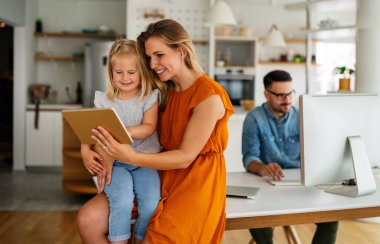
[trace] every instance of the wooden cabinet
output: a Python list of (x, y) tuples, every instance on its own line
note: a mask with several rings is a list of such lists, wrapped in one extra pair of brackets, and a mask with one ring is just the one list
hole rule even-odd
[(38, 128), (35, 128), (34, 122), (35, 118), (35, 111), (28, 111), (26, 114), (26, 166), (58, 166), (58, 167), (62, 165), (62, 118), (61, 113), (57, 111), (53, 112), (49, 112), (39, 111), (39, 117)]
[(80, 152), (80, 142), (70, 127), (67, 122), (63, 121), (63, 157), (62, 180), (62, 185), (64, 190), (68, 192), (80, 193), (87, 194), (96, 194), (97, 190), (92, 178), (91, 174), (86, 170), (83, 164)]

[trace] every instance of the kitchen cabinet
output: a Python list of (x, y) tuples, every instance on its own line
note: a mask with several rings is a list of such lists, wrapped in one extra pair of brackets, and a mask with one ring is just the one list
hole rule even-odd
[(33, 111), (26, 111), (26, 166), (56, 166), (58, 167), (62, 165), (62, 116), (60, 111), (39, 111), (39, 125), (37, 130), (34, 126), (35, 112)]
[(67, 122), (63, 121), (63, 158), (62, 179), (62, 183), (63, 189), (67, 192), (71, 192), (83, 194), (97, 194), (97, 189), (93, 181), (90, 173), (84, 167), (80, 151), (80, 147), (81, 143)]
[(258, 58), (258, 38), (254, 37), (238, 36), (215, 36), (215, 66), (216, 72), (221, 69), (253, 69), (256, 67)]
[(228, 122), (228, 135), (229, 135), (227, 147), (224, 153), (226, 164), (226, 172), (238, 172), (245, 171), (245, 168), (243, 167), (242, 154), (242, 132), (244, 119), (247, 112), (242, 109), (241, 107), (235, 106), (235, 112), (230, 118)]
[(250, 99), (250, 100), (254, 99), (254, 90), (255, 74), (257, 66), (258, 54), (258, 38), (249, 36), (220, 36), (216, 35), (212, 40), (215, 48), (213, 60), (214, 79), (224, 87), (230, 97), (232, 104), (239, 105), (241, 100)]

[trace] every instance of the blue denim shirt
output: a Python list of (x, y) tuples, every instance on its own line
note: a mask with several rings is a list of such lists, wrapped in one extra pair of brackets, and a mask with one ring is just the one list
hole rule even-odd
[(263, 103), (263, 105), (251, 111), (246, 115), (243, 126), (242, 145), (242, 150), (244, 167), (247, 169), (250, 162), (257, 160), (267, 164), (267, 163), (276, 162), (283, 168), (300, 168), (300, 138), (299, 133), (300, 129), (299, 124), (299, 111), (293, 106), (288, 114), (278, 120), (269, 110), (267, 103)]

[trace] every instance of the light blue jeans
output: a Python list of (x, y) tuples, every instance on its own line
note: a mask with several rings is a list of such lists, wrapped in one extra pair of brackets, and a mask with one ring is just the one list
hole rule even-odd
[(131, 225), (131, 212), (134, 205), (134, 196), (136, 197), (138, 209), (138, 217), (135, 224), (134, 233), (134, 237), (140, 240), (144, 238), (149, 221), (155, 210), (160, 199), (160, 180), (157, 171), (153, 169), (143, 168), (133, 166), (116, 161), (113, 164), (111, 184), (105, 186), (105, 192), (108, 198), (110, 205), (109, 228), (109, 233), (108, 237), (110, 241), (119, 241), (128, 240), (131, 235), (130, 231)]

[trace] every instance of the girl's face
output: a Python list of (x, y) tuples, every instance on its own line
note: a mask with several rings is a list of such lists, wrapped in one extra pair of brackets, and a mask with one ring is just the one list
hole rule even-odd
[(183, 68), (183, 61), (184, 53), (177, 49), (173, 49), (169, 47), (158, 38), (156, 37), (150, 37), (145, 43), (146, 54), (150, 60), (150, 66), (153, 71), (155, 71), (161, 81), (174, 80), (182, 73), (181, 68)]
[(133, 54), (118, 54), (111, 58), (112, 66), (112, 70), (113, 84), (118, 88), (120, 92), (118, 98), (125, 99), (131, 98), (138, 95), (140, 90), (140, 75), (137, 64), (136, 60), (136, 56)]

